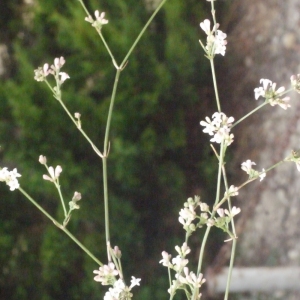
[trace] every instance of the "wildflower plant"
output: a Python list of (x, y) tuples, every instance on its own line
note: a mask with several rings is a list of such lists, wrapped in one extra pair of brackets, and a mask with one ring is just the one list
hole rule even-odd
[[(216, 21), (214, 5), (214, 0), (207, 0), (211, 3), (212, 21), (206, 19), (200, 23), (200, 28), (204, 31), (206, 42), (199, 41), (205, 56), (210, 62), (215, 93), (217, 109), (211, 118), (207, 116), (199, 122), (204, 132), (210, 136), (211, 146), (215, 154), (218, 167), (215, 200), (211, 207), (198, 196), (189, 197), (180, 210), (178, 220), (186, 234), (183, 243), (175, 246), (176, 256), (174, 257), (166, 251), (162, 251), (162, 259), (158, 262), (168, 269), (169, 284), (168, 291), (170, 300), (174, 298), (178, 290), (183, 290), (187, 300), (193, 300), (200, 299), (202, 295), (202, 287), (206, 281), (202, 267), (207, 240), (213, 227), (220, 229), (226, 234), (226, 242), (232, 242), (232, 253), (229, 265), (229, 272), (224, 299), (228, 299), (231, 275), (233, 266), (237, 239), (234, 220), (237, 215), (243, 215), (239, 207), (232, 205), (232, 198), (239, 194), (239, 190), (249, 183), (257, 179), (262, 181), (268, 172), (284, 162), (294, 162), (300, 173), (300, 153), (293, 150), (290, 155), (274, 165), (260, 171), (254, 169), (255, 163), (249, 159), (241, 163), (241, 170), (245, 172), (248, 178), (238, 185), (228, 184), (225, 165), (225, 155), (228, 148), (234, 141), (234, 128), (242, 121), (267, 104), (274, 106), (278, 105), (285, 110), (291, 107), (289, 103), (290, 98), (284, 95), (288, 92), (284, 87), (276, 88), (277, 84), (268, 79), (260, 79), (260, 86), (254, 89), (254, 96), (256, 100), (263, 98), (264, 102), (236, 122), (234, 116), (227, 116), (221, 109), (214, 64), (215, 55), (225, 56), (227, 44), (227, 34), (219, 30), (220, 26)], [(64, 215), (63, 220), (58, 221), (40, 206), (21, 186), (18, 180), (21, 176), (16, 169), (9, 171), (7, 167), (0, 168), (0, 180), (8, 185), (11, 191), (19, 190), (22, 194), (59, 228), (67, 235), (92, 259), (98, 264), (99, 268), (93, 271), (95, 275), (94, 280), (105, 286), (109, 286), (103, 300), (127, 300), (133, 297), (132, 288), (140, 285), (141, 279), (131, 276), (130, 285), (124, 277), (121, 261), (122, 254), (118, 246), (111, 247), (107, 174), (107, 161), (110, 149), (109, 137), (111, 120), (121, 72), (125, 69), (129, 57), (152, 20), (167, 0), (161, 1), (121, 62), (117, 62), (102, 33), (109, 24), (104, 12), (96, 10), (93, 18), (87, 9), (82, 0), (78, 0), (87, 15), (84, 20), (89, 23), (96, 30), (108, 53), (116, 70), (114, 84), (112, 90), (102, 151), (98, 148), (83, 129), (80, 112), (71, 113), (63, 101), (63, 95), (62, 91), (66, 80), (72, 80), (71, 76), (64, 71), (66, 62), (63, 56), (55, 58), (52, 64), (46, 63), (34, 70), (34, 80), (45, 83), (75, 126), (90, 145), (102, 162), (105, 227), (107, 262), (103, 263), (90, 252), (75, 236), (68, 231), (67, 226), (71, 219), (73, 211), (81, 209), (78, 203), (82, 197), (80, 192), (74, 191), (74, 195), (66, 202), (60, 183), (63, 169), (60, 165), (54, 166), (47, 166), (47, 157), (39, 155), (38, 161), (45, 167), (47, 172), (41, 177), (49, 184), (53, 184), (58, 194)], [(193, 251), (189, 245), (189, 238), (197, 230), (205, 230), (200, 250), (197, 266), (189, 266), (188, 255)], [(300, 74), (291, 76), (291, 90), (300, 91)]]

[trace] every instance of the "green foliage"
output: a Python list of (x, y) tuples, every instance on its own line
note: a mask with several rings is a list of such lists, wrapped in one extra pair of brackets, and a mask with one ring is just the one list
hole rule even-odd
[[(171, 0), (157, 16), (135, 50), (121, 76), (112, 123), (110, 142), (111, 149), (108, 161), (112, 240), (114, 245), (119, 245), (123, 253), (123, 267), (128, 278), (132, 275), (143, 277), (142, 282), (149, 282), (140, 291), (141, 299), (161, 299), (165, 293), (165, 280), (152, 274), (159, 269), (158, 262), (160, 254), (166, 245), (165, 239), (178, 232), (183, 235), (177, 220), (178, 209), (199, 184), (200, 176), (196, 162), (201, 160), (202, 142), (196, 140), (191, 129), (198, 125), (200, 112), (208, 108), (201, 103), (201, 81), (205, 81), (201, 75), (208, 71), (204, 63), (198, 42), (199, 36), (198, 24), (202, 17), (202, 4), (195, 0), (185, 1)], [(81, 210), (73, 212), (70, 229), (100, 260), (105, 261), (104, 221), (101, 162), (67, 117), (45, 84), (33, 81), (33, 70), (47, 62), (52, 63), (55, 57), (64, 56), (67, 62), (63, 69), (72, 77), (63, 86), (63, 100), (71, 112), (81, 112), (83, 127), (101, 151), (109, 102), (115, 72), (110, 59), (96, 32), (84, 19), (85, 15), (77, 0), (59, 1), (38, 0), (31, 8), (10, 5), (5, 8), (10, 12), (31, 10), (33, 18), (25, 24), (19, 19), (10, 19), (0, 25), (8, 28), (13, 41), (10, 46), (11, 52), (10, 78), (0, 83), (0, 119), (1, 164), (18, 168), (22, 174), (21, 185), (48, 211), (62, 220), (62, 214), (54, 187), (49, 183), (41, 180), (46, 170), (38, 162), (38, 155), (47, 155), (49, 165), (61, 165), (63, 169), (61, 184), (67, 204), (71, 199), (75, 190), (82, 193)], [(5, 190), (2, 194), (0, 237), (0, 259), (8, 273), (0, 276), (0, 289), (7, 299), (98, 299), (101, 286), (92, 280), (92, 271), (98, 267), (73, 243), (42, 216), (16, 192), (8, 194)], [(99, 8), (99, 1), (91, 0), (86, 5), (92, 10), (99, 9), (105, 11), (110, 23), (103, 28), (103, 33), (116, 58), (120, 62), (150, 15), (142, 1), (130, 0), (102, 1)], [(17, 259), (13, 254), (14, 247), (22, 248), (25, 243), (28, 250), (21, 252)], [(29, 271), (25, 276), (17, 276), (25, 271)], [(30, 286), (34, 283), (35, 292)]]

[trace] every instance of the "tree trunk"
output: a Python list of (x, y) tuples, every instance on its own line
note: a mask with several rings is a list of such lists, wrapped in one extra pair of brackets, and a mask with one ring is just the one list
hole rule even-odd
[[(220, 83), (225, 81), (221, 88), (226, 103), (222, 110), (228, 115), (232, 115), (237, 120), (262, 102), (261, 98), (256, 101), (254, 97), (254, 88), (260, 86), (259, 79), (267, 78), (277, 83), (277, 87), (284, 86), (290, 88), (290, 75), (300, 73), (300, 35), (299, 31), (300, 17), (300, 0), (251, 0), (232, 1), (230, 12), (226, 19), (228, 38), (228, 52), (223, 60), (227, 60), (228, 68), (223, 78), (219, 78)], [(300, 209), (300, 174), (293, 163), (285, 163), (274, 170), (270, 171), (262, 182), (251, 183), (243, 189), (234, 205), (240, 206), (243, 210), (237, 223), (238, 233), (238, 253), (235, 264), (239, 266), (298, 266), (300, 262), (300, 219), (298, 213)], [(241, 163), (249, 159), (256, 162), (256, 170), (266, 169), (287, 156), (294, 150), (300, 149), (300, 95), (291, 91), (291, 108), (284, 110), (278, 106), (266, 106), (256, 114), (245, 120), (232, 131), (235, 135), (234, 162), (230, 167), (231, 183), (237, 186), (248, 178), (240, 167)], [(225, 244), (216, 259), (214, 265), (216, 271), (227, 263), (230, 245)], [(284, 294), (278, 299), (300, 299), (300, 293), (296, 291)], [(270, 299), (275, 299), (275, 294), (269, 295)]]

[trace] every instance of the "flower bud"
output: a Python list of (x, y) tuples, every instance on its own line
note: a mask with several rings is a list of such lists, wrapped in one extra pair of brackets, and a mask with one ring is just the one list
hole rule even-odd
[(40, 155), (39, 158), (39, 162), (44, 165), (48, 162), (47, 161), (46, 156)]

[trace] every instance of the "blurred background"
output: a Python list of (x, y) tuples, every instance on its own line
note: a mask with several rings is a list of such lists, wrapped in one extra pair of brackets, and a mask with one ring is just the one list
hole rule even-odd
[[(210, 15), (210, 2), (195, 0), (170, 0), (158, 14), (129, 59), (129, 63), (121, 74), (112, 121), (110, 140), (111, 149), (108, 161), (109, 190), (112, 246), (118, 245), (122, 251), (122, 259), (125, 276), (129, 279), (131, 275), (142, 279), (141, 286), (134, 290), (135, 299), (168, 299), (167, 269), (158, 264), (163, 250), (174, 254), (174, 246), (184, 241), (184, 231), (178, 221), (178, 212), (188, 197), (200, 194), (202, 201), (212, 204), (214, 200), (214, 188), (217, 164), (206, 137), (198, 123), (216, 110), (209, 63), (197, 41), (206, 39), (198, 24)], [(62, 220), (63, 214), (56, 191), (52, 185), (41, 178), (46, 169), (37, 161), (40, 154), (47, 156), (49, 166), (61, 165), (63, 169), (60, 181), (66, 202), (71, 200), (75, 190), (83, 193), (79, 211), (74, 211), (68, 229), (102, 261), (106, 260), (105, 249), (102, 175), (101, 161), (70, 121), (45, 84), (34, 81), (33, 70), (47, 62), (51, 64), (55, 57), (65, 56), (66, 62), (63, 70), (72, 77), (63, 84), (63, 100), (71, 112), (80, 112), (83, 127), (101, 151), (103, 146), (104, 132), (115, 72), (111, 60), (95, 30), (84, 20), (85, 14), (79, 2), (74, 0), (3, 0), (0, 4), (0, 152), (1, 166), (16, 167), (22, 175), (20, 182), (23, 188), (52, 215)], [(33, 300), (68, 299), (101, 299), (106, 289), (93, 280), (93, 271), (99, 267), (18, 192), (10, 192), (3, 183), (0, 187), (1, 198), (0, 219), (0, 299), (29, 299)], [(264, 56), (255, 46), (256, 38), (250, 40), (239, 20), (248, 20), (254, 36), (256, 28), (271, 28), (256, 24), (257, 12), (253, 11), (251, 21), (248, 17), (249, 1), (217, 1), (217, 17), (223, 31), (232, 33), (233, 45), (227, 56), (215, 59), (224, 102), (224, 110), (227, 115), (234, 114), (237, 119), (256, 105), (253, 101), (253, 90), (264, 75), (257, 70), (252, 77), (248, 77), (248, 68), (254, 68), (256, 64), (269, 74), (275, 74), (262, 63)], [(153, 0), (90, 0), (85, 2), (91, 13), (97, 9), (104, 11), (109, 22), (102, 31), (119, 64), (158, 3)], [(228, 172), (229, 180), (241, 177), (233, 172), (252, 153), (251, 160), (258, 156), (257, 144), (252, 143), (247, 131), (254, 119), (258, 122), (264, 118), (262, 114), (244, 125), (245, 134), (234, 133), (241, 139), (231, 147), (228, 158), (234, 161)], [(205, 266), (223, 267), (229, 257), (218, 252), (226, 236), (214, 230), (207, 246)], [(203, 231), (191, 236), (191, 247), (195, 249), (188, 259), (196, 263)], [(263, 19), (268, 14), (262, 9)], [(262, 35), (263, 42), (269, 40)]]

